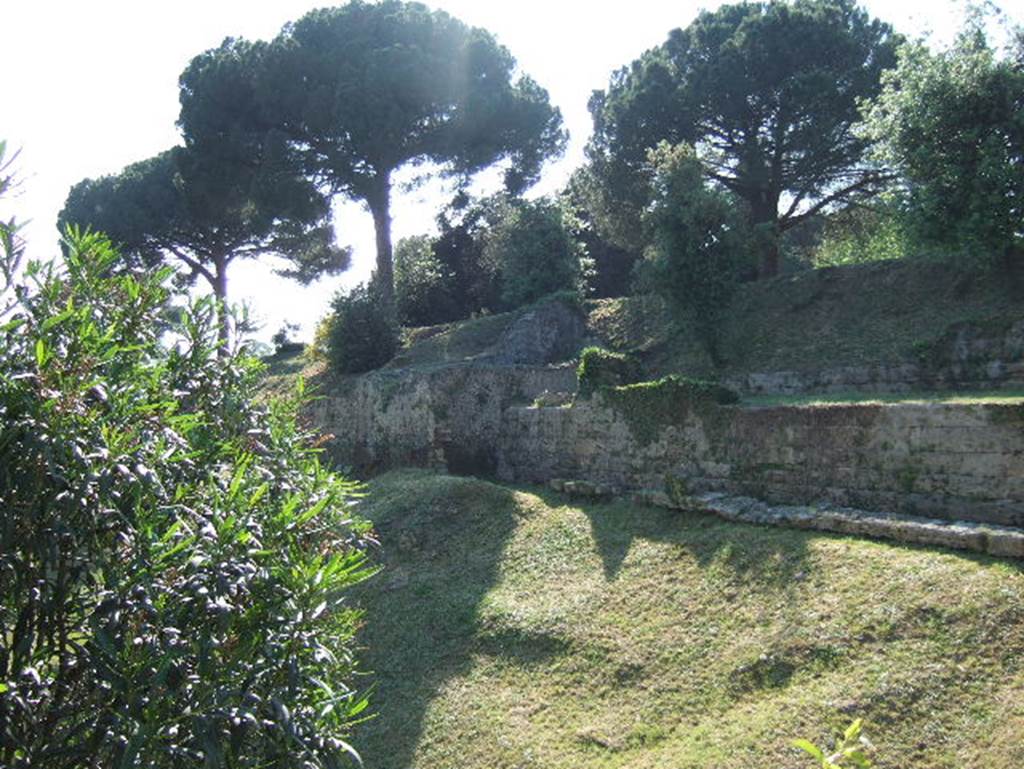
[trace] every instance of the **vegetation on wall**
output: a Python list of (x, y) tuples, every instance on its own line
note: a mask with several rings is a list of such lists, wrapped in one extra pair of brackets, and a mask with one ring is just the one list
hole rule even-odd
[(602, 348), (590, 346), (581, 351), (577, 372), (579, 397), (588, 398), (600, 389), (636, 383), (643, 378), (643, 372), (638, 361), (630, 355), (609, 351)]
[(603, 400), (623, 416), (637, 440), (646, 445), (657, 440), (667, 425), (683, 425), (691, 409), (696, 407), (733, 405), (739, 402), (739, 394), (716, 383), (675, 375), (670, 375), (657, 380), (603, 389), (599, 392)]

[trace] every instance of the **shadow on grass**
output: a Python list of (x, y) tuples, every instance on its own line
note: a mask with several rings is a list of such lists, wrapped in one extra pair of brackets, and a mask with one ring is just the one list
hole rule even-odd
[(521, 664), (531, 664), (563, 650), (559, 639), (482, 626), (478, 613), (480, 602), (496, 581), (501, 556), (515, 525), (518, 509), (513, 490), (481, 481), (411, 472), (389, 482), (384, 497), (371, 497), (374, 505), (367, 512), (375, 524), (382, 543), (383, 573), (366, 585), (359, 596), (367, 610), (365, 627), (361, 635), (363, 667), (372, 673), (375, 689), (372, 708), (381, 715), (357, 729), (355, 743), (369, 769), (400, 769), (412, 765), (430, 703), (450, 680), (468, 672), (479, 655), (507, 657)]
[(530, 490), (551, 507), (566, 505), (577, 506), (588, 516), (595, 545), (601, 558), (606, 580), (616, 578), (635, 541), (642, 540), (672, 544), (689, 553), (704, 568), (717, 566), (736, 579), (761, 583), (772, 588), (789, 585), (806, 569), (807, 542), (815, 534), (788, 529), (728, 524), (712, 516), (644, 506), (623, 501), (599, 504), (581, 503), (557, 492), (535, 488)]
[[(516, 491), (484, 481), (414, 472), (389, 478), (380, 491), (371, 489), (372, 504), (366, 510), (381, 536), (384, 571), (361, 590), (359, 598), (368, 611), (361, 637), (363, 664), (374, 680), (373, 708), (380, 716), (357, 729), (355, 743), (370, 769), (405, 769), (413, 764), (430, 705), (450, 682), (464, 676), (483, 658), (498, 658), (519, 666), (536, 666), (570, 652), (570, 642), (559, 636), (492, 625), (480, 616), (481, 601), (498, 580), (502, 558), (519, 518), (526, 515)], [(606, 579), (615, 580), (634, 542), (640, 540), (667, 543), (689, 553), (705, 568), (718, 570), (718, 579), (763, 584), (768, 590), (791, 584), (805, 562), (808, 533), (732, 526), (705, 517), (620, 503), (583, 506)], [(555, 508), (572, 503), (562, 494), (530, 488), (547, 506)]]

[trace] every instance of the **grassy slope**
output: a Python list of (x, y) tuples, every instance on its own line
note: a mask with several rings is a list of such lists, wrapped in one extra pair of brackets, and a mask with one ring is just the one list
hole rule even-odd
[(740, 286), (721, 325), (720, 350), (724, 365), (717, 373), (699, 343), (685, 327), (673, 324), (662, 306), (649, 299), (606, 300), (594, 304), (589, 325), (611, 348), (637, 350), (654, 373), (680, 371), (707, 376), (755, 371), (810, 370), (913, 359), (926, 354), (964, 322), (1001, 329), (1024, 314), (1024, 269), (971, 275), (935, 263), (891, 262), (816, 270)]
[[(750, 372), (827, 369), (837, 367), (925, 359), (939, 351), (947, 352), (960, 324), (968, 323), (999, 332), (1024, 315), (1024, 266), (1014, 275), (1005, 271), (969, 276), (947, 267), (931, 263), (891, 262), (809, 271), (740, 287), (721, 325), (720, 350), (723, 364), (716, 369), (696, 336), (655, 297), (643, 296), (589, 302), (588, 327), (592, 340), (611, 349), (633, 352), (642, 359), (652, 378), (674, 372), (711, 378)], [(421, 368), (478, 360), (487, 356), (522, 310), (433, 327), (406, 330), (406, 344), (386, 369)], [(284, 385), (304, 367), (300, 356), (271, 357), (270, 389)], [(343, 386), (340, 378), (325, 377), (324, 364), (315, 364), (301, 372), (324, 387)]]
[(542, 767), (767, 768), (810, 766), (788, 744), (797, 735), (823, 742), (855, 716), (864, 716), (884, 767), (1010, 769), (1024, 763), (1024, 578), (1020, 564), (844, 537), (727, 524), (714, 519), (616, 504), (576, 507), (559, 495), (515, 490), (482, 481), (404, 471), (376, 479), (365, 509), (382, 534), (384, 570), (360, 595), (367, 608), (364, 658), (376, 672), (378, 718), (364, 725), (356, 740), (370, 769)]

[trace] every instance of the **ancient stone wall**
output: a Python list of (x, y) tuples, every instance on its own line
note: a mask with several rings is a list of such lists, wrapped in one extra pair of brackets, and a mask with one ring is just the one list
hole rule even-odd
[(809, 371), (750, 372), (728, 376), (722, 382), (736, 391), (749, 394), (823, 394), (849, 392), (894, 393), (933, 390), (982, 390), (1024, 387), (1024, 320), (987, 329), (984, 325), (965, 323), (952, 326), (940, 340), (921, 348), (913, 358), (887, 363), (845, 366)]
[(573, 367), (452, 365), (435, 368), (381, 373), (352, 381), (347, 392), (336, 392), (313, 403), (311, 417), (321, 431), (336, 435), (330, 446), (338, 462), (365, 472), (410, 465), (438, 468), (461, 474), (495, 475), (507, 481), (545, 483), (559, 478), (585, 481), (621, 492), (644, 490), (691, 496), (713, 492), (751, 497), (777, 504), (829, 504), (869, 510), (1024, 527), (1024, 405), (915, 403), (751, 408), (676, 397), (637, 406), (625, 398), (633, 388), (604, 392), (570, 406), (537, 406), (533, 403), (560, 403), (577, 388)]
[(755, 408), (680, 403), (668, 423), (653, 431), (602, 394), (570, 408), (509, 408), (504, 417), (497, 470), (502, 479), (540, 483), (559, 478), (580, 479), (620, 490), (666, 488), (671, 494), (692, 495), (714, 491), (753, 497), (775, 503), (827, 503), (865, 509), (1016, 526), (1024, 526), (1024, 407), (1017, 405), (914, 404)]
[(398, 466), (443, 467), (460, 474), (494, 474), (498, 463), (497, 453), (506, 409), (515, 404), (529, 404), (546, 391), (574, 391), (577, 383), (574, 366), (468, 365), (443, 365), (428, 369), (386, 371), (347, 381), (346, 389), (329, 391), (309, 406), (309, 416), (319, 431), (335, 437), (327, 444), (336, 462), (363, 472)]

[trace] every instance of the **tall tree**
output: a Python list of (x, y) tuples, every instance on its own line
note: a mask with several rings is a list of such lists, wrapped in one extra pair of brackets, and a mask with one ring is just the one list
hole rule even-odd
[[(239, 259), (273, 255), (286, 260), (279, 273), (306, 283), (324, 273), (344, 270), (350, 262), (348, 250), (335, 246), (329, 199), (293, 166), (281, 136), (238, 107), (253, 104), (251, 70), (256, 49), (244, 41), (228, 40), (219, 48), (196, 57), (181, 78), (183, 115), (200, 124), (199, 115), (219, 129), (185, 133), (186, 143), (106, 177), (84, 180), (73, 187), (58, 220), (61, 225), (77, 224), (106, 232), (130, 259), (145, 265), (176, 258), (190, 270), (190, 278), (204, 278), (222, 304), (226, 298), (228, 266)], [(221, 336), (228, 338), (227, 315), (221, 311)]]
[(566, 140), (559, 111), (551, 106), (546, 91), (529, 77), (517, 75), (515, 59), (488, 33), (419, 3), (395, 0), (373, 3), (354, 0), (344, 6), (314, 11), (286, 27), (272, 44), (257, 82), (260, 102), (268, 117), (279, 125), (302, 156), (308, 173), (329, 191), (365, 202), (373, 216), (376, 231), (377, 278), (387, 299), (393, 292), (391, 209), (392, 176), (398, 169), (411, 164), (434, 163), (443, 173), (465, 179), (485, 167), (506, 160), (505, 185), (517, 193), (536, 180), (545, 158), (563, 150)]
[(902, 47), (898, 67), (884, 77), (884, 90), (866, 111), (866, 133), (877, 141), (879, 156), (899, 172), (901, 197), (911, 232), (921, 245), (979, 263), (1024, 254), (1024, 54), (1024, 45), (1014, 54), (1002, 58), (988, 45), (981, 19), (973, 20), (949, 50), (933, 53), (919, 43)]
[(587, 150), (596, 169), (605, 168), (607, 178), (634, 178), (647, 170), (647, 152), (661, 141), (696, 145), (706, 174), (746, 202), (751, 223), (764, 233), (760, 272), (765, 277), (776, 274), (779, 267), (778, 235), (827, 206), (875, 191), (883, 175), (863, 159), (865, 143), (852, 129), (858, 118), (858, 100), (876, 95), (881, 72), (895, 63), (896, 39), (889, 26), (871, 18), (851, 0), (779, 0), (775, 2), (744, 2), (701, 13), (689, 27), (672, 31), (666, 43), (615, 73), (607, 90), (595, 92), (589, 104), (596, 130)]
[(225, 342), (229, 334), (227, 315), (223, 307), (227, 294), (228, 267), (236, 260), (271, 254), (287, 260), (280, 273), (306, 282), (325, 272), (342, 270), (349, 264), (349, 252), (334, 245), (329, 202), (301, 177), (262, 179), (259, 169), (243, 169), (184, 147), (175, 147), (147, 160), (132, 164), (117, 174), (81, 181), (71, 189), (58, 221), (62, 228), (70, 223), (104, 232), (138, 265), (151, 265), (175, 258), (190, 270), (189, 279), (203, 278), (220, 301), (221, 337)]

